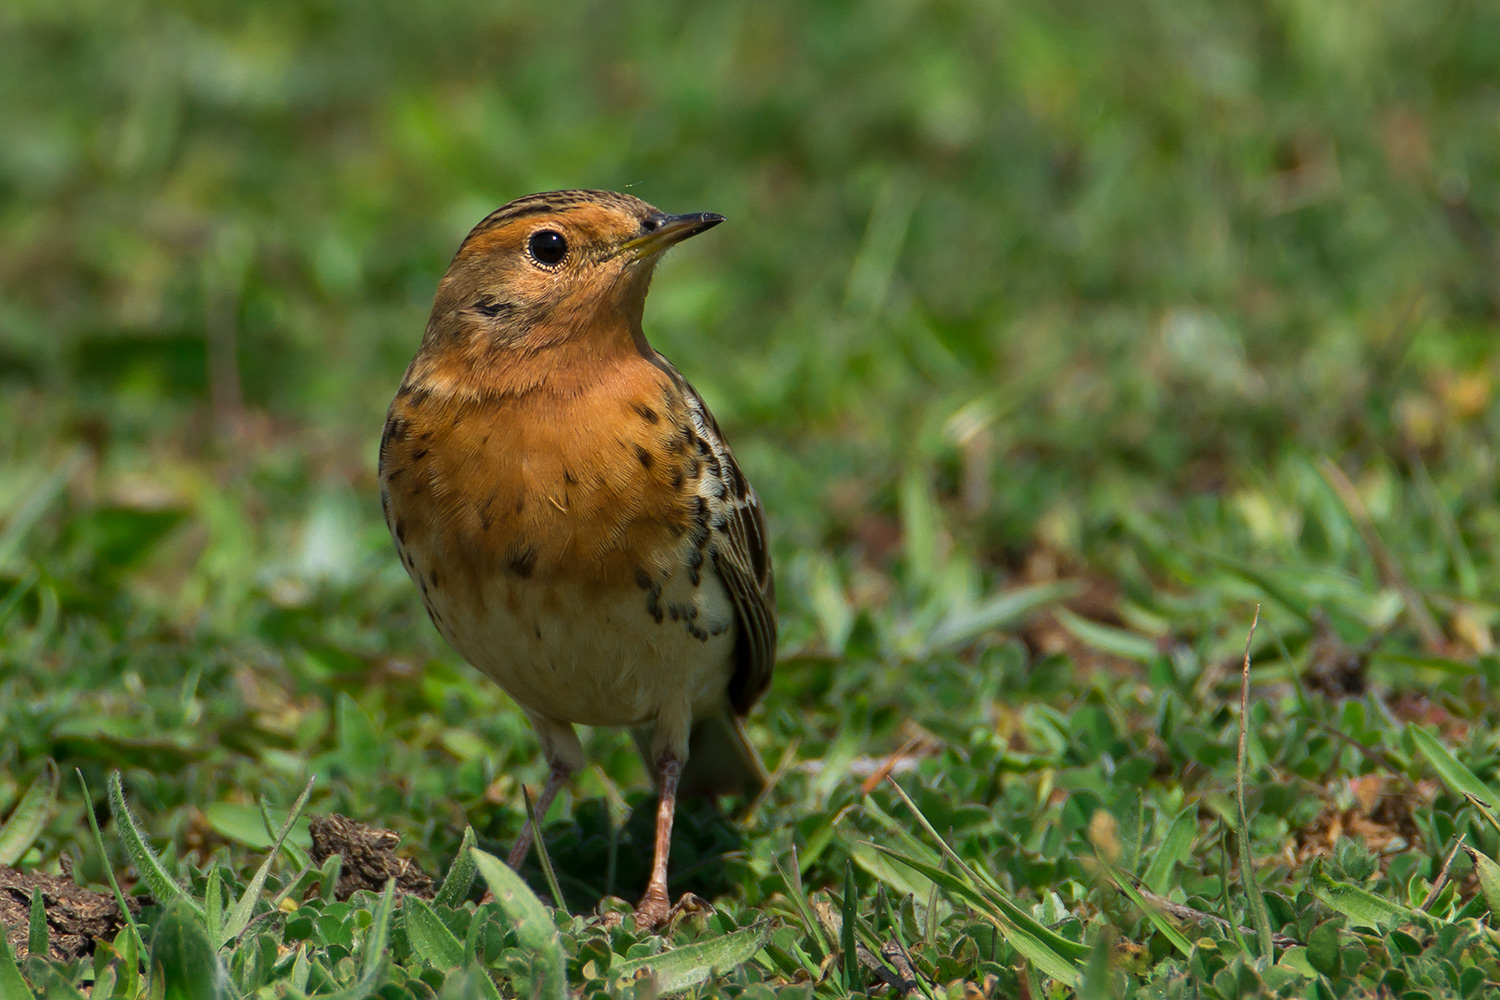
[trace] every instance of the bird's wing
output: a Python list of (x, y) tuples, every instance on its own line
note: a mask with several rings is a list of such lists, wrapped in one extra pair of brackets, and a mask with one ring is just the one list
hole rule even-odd
[(713, 415), (695, 389), (663, 358), (659, 365), (674, 379), (685, 397), (697, 431), (713, 458), (708, 474), (718, 476), (723, 488), (714, 505), (710, 546), (710, 566), (723, 583), (735, 607), (739, 627), (736, 646), (736, 667), (728, 686), (730, 703), (738, 714), (746, 714), (770, 686), (776, 656), (777, 620), (774, 581), (764, 513), (758, 496), (741, 471)]

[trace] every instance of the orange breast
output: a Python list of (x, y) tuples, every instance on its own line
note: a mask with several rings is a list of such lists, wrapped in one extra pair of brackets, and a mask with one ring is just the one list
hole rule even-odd
[(702, 472), (683, 398), (668, 377), (644, 358), (635, 358), (561, 393), (542, 391), (513, 396), (464, 398), (407, 387), (393, 403), (381, 449), (381, 478), (386, 517), (408, 569), (426, 594), (432, 588), (459, 588), (448, 598), (482, 600), (483, 584), (501, 574), (540, 583), (565, 581), (591, 588), (633, 588), (668, 569), (663, 560), (680, 558), (682, 537), (693, 530), (698, 516), (695, 481)]

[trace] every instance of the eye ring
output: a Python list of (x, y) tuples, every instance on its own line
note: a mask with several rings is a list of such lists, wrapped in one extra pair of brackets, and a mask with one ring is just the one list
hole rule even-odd
[(560, 266), (567, 257), (570, 249), (566, 238), (555, 229), (541, 229), (531, 234), (527, 242), (527, 252), (533, 263), (546, 270), (552, 270)]

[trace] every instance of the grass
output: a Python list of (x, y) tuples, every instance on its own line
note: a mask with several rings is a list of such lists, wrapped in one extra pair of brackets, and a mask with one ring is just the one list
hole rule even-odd
[[(1500, 317), (1498, 15), (1473, 3), (794, 4), (510, 5), (122, 4), (8, 5), (0, 79), (0, 706), (0, 862), (143, 899), (135, 923), (80, 960), (0, 956), (0, 997), (55, 995), (518, 995), (879, 996), (1485, 996), (1500, 987), (1491, 902), (1500, 905), (1495, 627), (1500, 546)], [(780, 779), (741, 823), (698, 804), (679, 819), (672, 884), (709, 902), (658, 939), (612, 919), (644, 886), (651, 814), (645, 774), (622, 733), (589, 734), (593, 762), (544, 829), (563, 909), (534, 859), (519, 886), (498, 866), (545, 771), (519, 713), (440, 643), (389, 547), (372, 475), (380, 422), (457, 239), (484, 212), (528, 190), (623, 186), (672, 211), (718, 210), (731, 220), (664, 266), (648, 306), (647, 331), (708, 398), (770, 511), (784, 635), (774, 688), (749, 725)], [(308, 817), (333, 813), (395, 830), (408, 857), (451, 888), (430, 904), (368, 891), (337, 901), (333, 868), (310, 864)], [(20, 949), (57, 942), (58, 929), (28, 916)]]

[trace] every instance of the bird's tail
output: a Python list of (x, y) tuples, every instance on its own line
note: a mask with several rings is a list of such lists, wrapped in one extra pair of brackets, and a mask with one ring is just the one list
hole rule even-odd
[[(732, 795), (753, 799), (766, 787), (769, 777), (758, 753), (748, 739), (738, 717), (727, 705), (708, 716), (695, 721), (689, 739), (689, 757), (680, 779), (679, 795), (708, 797)], [(630, 730), (638, 749), (652, 774), (653, 782), (659, 783), (658, 769), (651, 753), (652, 730), (649, 726)]]

